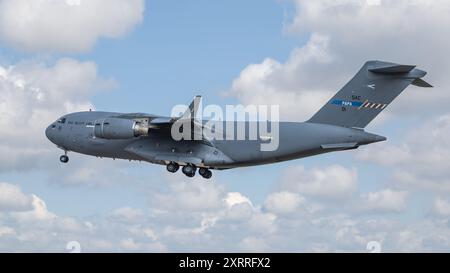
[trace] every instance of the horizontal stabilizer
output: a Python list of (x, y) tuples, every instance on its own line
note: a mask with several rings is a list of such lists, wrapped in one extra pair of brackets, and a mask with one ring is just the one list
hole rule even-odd
[(409, 72), (413, 70), (416, 66), (408, 65), (388, 64), (389, 65), (385, 65), (379, 66), (380, 65), (369, 66), (368, 70), (374, 73), (387, 74), (410, 73)]
[(422, 79), (418, 78), (416, 79), (412, 82), (413, 83), (411, 84), (419, 87), (430, 88), (434, 87), (432, 85)]

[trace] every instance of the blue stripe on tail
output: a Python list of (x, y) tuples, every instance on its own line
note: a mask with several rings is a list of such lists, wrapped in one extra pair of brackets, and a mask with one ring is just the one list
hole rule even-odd
[(333, 100), (332, 103), (334, 105), (344, 106), (348, 106), (359, 107), (363, 105), (363, 102), (355, 101), (351, 101), (337, 100)]

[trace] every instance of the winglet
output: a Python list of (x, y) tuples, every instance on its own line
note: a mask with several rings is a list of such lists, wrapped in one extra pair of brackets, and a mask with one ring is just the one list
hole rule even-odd
[(430, 88), (434, 87), (432, 85), (422, 79), (418, 78), (416, 79), (412, 82), (413, 83), (411, 84), (419, 87)]
[(196, 117), (197, 112), (202, 100), (202, 96), (200, 95), (198, 95), (194, 97), (194, 99), (189, 106), (189, 107), (186, 111), (182, 116), (184, 118), (186, 118), (195, 119)]

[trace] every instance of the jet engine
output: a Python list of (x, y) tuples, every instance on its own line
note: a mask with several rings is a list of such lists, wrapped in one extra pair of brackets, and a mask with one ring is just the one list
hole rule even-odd
[(136, 137), (148, 135), (149, 129), (148, 123), (143, 122), (130, 119), (114, 118), (104, 118), (106, 119), (96, 120), (94, 128), (94, 133), (95, 137), (107, 139), (128, 139)]

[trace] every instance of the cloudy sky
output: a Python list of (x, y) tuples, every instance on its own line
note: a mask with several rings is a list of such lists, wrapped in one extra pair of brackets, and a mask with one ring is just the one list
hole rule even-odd
[[(384, 251), (450, 251), (450, 117), (449, 104), (450, 42), (450, 2), (446, 0), (272, 0), (224, 1), (194, 0), (186, 1), (94, 0), (0, 0), (0, 251), (66, 252), (67, 242), (78, 241), (83, 251), (148, 251), (152, 252), (183, 251), (367, 252), (367, 243), (378, 241)], [(205, 104), (280, 104), (282, 120), (302, 121), (314, 114), (369, 58), (415, 65), (429, 72), (427, 80), (437, 87), (433, 89), (409, 88), (366, 129), (371, 132), (387, 136), (390, 140), (354, 151), (330, 154), (272, 165), (216, 172), (211, 183), (199, 178), (189, 179), (180, 173), (170, 176), (162, 166), (94, 158), (72, 154), (70, 163), (64, 166), (58, 161), (61, 151), (45, 139), (44, 128), (59, 116), (74, 111), (93, 109), (126, 112), (145, 112), (169, 115), (173, 105), (188, 103), (195, 94), (203, 94)]]

